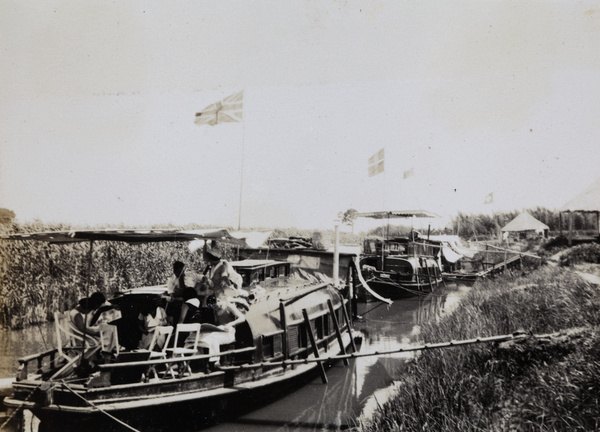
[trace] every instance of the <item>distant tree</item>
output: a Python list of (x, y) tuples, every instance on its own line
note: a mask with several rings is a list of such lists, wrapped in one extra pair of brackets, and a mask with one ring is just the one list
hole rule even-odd
[(15, 217), (15, 213), (12, 211), (8, 209), (2, 208), (0, 208), (0, 224), (8, 224), (12, 222)]

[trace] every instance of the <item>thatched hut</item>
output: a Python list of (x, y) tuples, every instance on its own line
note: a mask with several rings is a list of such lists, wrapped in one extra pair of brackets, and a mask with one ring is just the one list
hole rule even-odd
[(538, 220), (529, 213), (527, 212), (522, 212), (516, 217), (503, 227), (500, 229), (504, 233), (517, 233), (521, 237), (526, 237), (529, 235), (534, 235), (546, 237), (549, 229), (548, 225), (545, 224)]

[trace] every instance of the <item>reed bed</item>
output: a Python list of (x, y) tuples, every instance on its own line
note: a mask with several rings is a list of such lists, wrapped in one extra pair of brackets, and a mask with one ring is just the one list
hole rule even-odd
[(78, 300), (95, 291), (100, 291), (110, 298), (117, 292), (136, 287), (164, 284), (172, 272), (172, 264), (174, 260), (182, 260), (192, 269), (199, 271), (204, 267), (201, 252), (191, 253), (186, 244), (174, 242), (131, 245), (118, 242), (95, 242), (92, 249), (92, 266), (89, 265), (89, 243), (78, 243), (55, 245), (33, 241), (0, 241), (0, 325), (13, 329), (52, 320), (54, 311), (64, 311), (74, 306)]
[(382, 406), (373, 418), (358, 425), (359, 431), (560, 431), (581, 431), (600, 430), (600, 337), (597, 332), (600, 321), (600, 288), (586, 283), (571, 270), (545, 266), (526, 276), (477, 283), (455, 312), (423, 327), (421, 335), (423, 343), (428, 343), (512, 333), (520, 329), (534, 335), (561, 332), (559, 336), (540, 338), (529, 336), (522, 341), (440, 349), (424, 352), (409, 365), (399, 391), (389, 402)]

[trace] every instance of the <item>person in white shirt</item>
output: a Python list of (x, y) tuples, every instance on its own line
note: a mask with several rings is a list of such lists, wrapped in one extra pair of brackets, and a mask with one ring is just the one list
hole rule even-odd
[(175, 261), (173, 264), (173, 274), (167, 279), (167, 290), (170, 295), (175, 298), (183, 298), (183, 293), (186, 287), (189, 287), (197, 289), (197, 285), (201, 282), (202, 276), (192, 271), (185, 270), (185, 264), (180, 261)]

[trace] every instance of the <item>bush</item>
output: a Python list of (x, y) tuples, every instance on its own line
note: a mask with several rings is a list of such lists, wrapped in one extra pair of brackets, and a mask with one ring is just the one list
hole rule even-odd
[(571, 264), (576, 264), (587, 263), (600, 264), (600, 244), (594, 243), (590, 243), (588, 244), (583, 244), (572, 247), (570, 250), (561, 255), (561, 263), (566, 265)]

